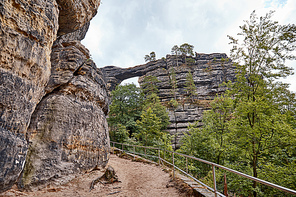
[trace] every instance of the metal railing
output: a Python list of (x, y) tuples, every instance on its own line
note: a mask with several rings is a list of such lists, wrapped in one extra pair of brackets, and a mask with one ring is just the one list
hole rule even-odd
[[(176, 169), (194, 180), (211, 191), (215, 194), (215, 197), (219, 196), (223, 197), (227, 197), (226, 196), (218, 191), (217, 188), (216, 180), (215, 167), (222, 169), (246, 178), (248, 179), (271, 187), (288, 193), (291, 194), (296, 195), (296, 191), (291, 189), (280, 186), (267, 181), (262, 180), (257, 178), (237, 171), (223, 166), (209, 161), (198, 158), (188, 155), (158, 148), (154, 147), (150, 147), (120, 143), (111, 141), (110, 143), (112, 143), (115, 148), (115, 144), (120, 145), (121, 145), (121, 149), (117, 148), (128, 153), (130, 153), (140, 155), (157, 159), (159, 164), (162, 162), (164, 162), (172, 166), (173, 168), (173, 178), (175, 178), (175, 173)], [(188, 173), (188, 158), (210, 165), (212, 167), (213, 179), (213, 188), (203, 183)], [(182, 156), (186, 158), (186, 172), (175, 165), (175, 155), (177, 155)], [(172, 163), (171, 163), (165, 159), (165, 153), (167, 152), (172, 154)], [(158, 154), (157, 156), (147, 154), (147, 149), (157, 150)], [(144, 149), (144, 153), (142, 153), (136, 152), (136, 147)], [(133, 147), (133, 151), (124, 150), (124, 146), (129, 147)], [(160, 153), (160, 151), (164, 151), (164, 158), (161, 158)]]

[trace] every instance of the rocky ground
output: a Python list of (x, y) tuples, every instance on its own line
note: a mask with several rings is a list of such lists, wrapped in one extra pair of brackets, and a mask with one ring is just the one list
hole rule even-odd
[(76, 178), (70, 182), (64, 185), (56, 187), (52, 186), (33, 192), (21, 192), (14, 188), (4, 193), (0, 194), (1, 197), (19, 196), (38, 197), (40, 196), (45, 197), (68, 196), (72, 197), (91, 196), (118, 196), (122, 197), (126, 196), (130, 197), (149, 196), (157, 197), (158, 196), (168, 196), (172, 197), (177, 196), (184, 196), (177, 189), (173, 187), (173, 184), (170, 179), (169, 173), (164, 172), (163, 169), (153, 164), (149, 164), (141, 162), (136, 162), (121, 158), (115, 155), (111, 155), (109, 164), (113, 167), (118, 177), (119, 182), (116, 182), (112, 184), (107, 184), (97, 183), (94, 187), (94, 189), (90, 191), (90, 186), (93, 180), (103, 175), (103, 172), (98, 170), (87, 173)]

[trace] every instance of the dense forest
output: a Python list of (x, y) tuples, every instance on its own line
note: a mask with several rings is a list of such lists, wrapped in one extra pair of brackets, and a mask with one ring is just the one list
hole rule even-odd
[[(230, 43), (233, 47), (231, 51), (231, 59), (236, 67), (236, 80), (226, 82), (222, 85), (227, 87), (224, 93), (216, 96), (210, 105), (210, 109), (204, 112), (202, 122), (197, 122), (189, 127), (181, 142), (181, 147), (176, 151), (220, 164), (236, 170), (285, 187), (296, 190), (296, 98), (295, 93), (290, 91), (288, 84), (282, 83), (280, 79), (293, 74), (293, 70), (285, 65), (287, 60), (295, 60), (296, 25), (281, 25), (271, 19), (274, 12), (269, 13), (262, 17), (258, 17), (254, 11), (240, 28), (239, 39), (229, 36)], [(110, 138), (114, 141), (160, 147), (167, 150), (172, 150), (173, 136), (166, 132), (166, 128), (169, 123), (167, 108), (173, 109), (182, 104), (174, 96), (176, 88), (176, 76), (172, 67), (169, 73), (172, 98), (170, 102), (162, 103), (158, 97), (157, 78), (152, 76), (146, 76), (143, 84), (140, 88), (132, 84), (117, 86), (115, 90), (111, 92), (112, 100), (108, 121), (110, 129)], [(229, 192), (243, 196), (290, 196), (272, 188), (239, 177), (235, 175), (227, 174)], [(211, 169), (199, 163), (192, 162), (189, 168), (190, 173), (211, 185)], [(186, 43), (180, 46), (175, 45), (172, 49), (172, 55), (189, 55), (186, 63), (190, 64), (193, 46)], [(196, 98), (195, 86), (190, 71), (186, 79), (187, 101), (194, 103)], [(145, 55), (145, 61), (155, 61), (155, 53), (151, 51), (150, 55)], [(217, 169), (217, 178), (222, 180), (225, 172)], [(179, 163), (185, 162), (179, 159)]]

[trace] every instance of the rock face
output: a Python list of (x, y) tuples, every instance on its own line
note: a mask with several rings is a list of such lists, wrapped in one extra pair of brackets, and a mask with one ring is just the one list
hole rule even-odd
[(89, 58), (89, 52), (80, 42), (86, 34), (91, 18), (95, 15), (100, 4), (99, 0), (56, 0), (51, 1), (43, 0), (13, 0), (9, 1), (0, 0), (0, 123), (0, 192), (7, 190), (18, 181), (20, 186), (33, 187), (55, 182), (59, 183), (71, 179), (71, 174), (106, 165), (108, 158), (109, 140), (107, 124), (105, 117), (108, 111), (108, 100), (105, 82), (102, 78), (102, 73)]
[(28, 147), (26, 139), (26, 131), (30, 122), (30, 118), (36, 106), (44, 94), (44, 89), (50, 75), (50, 56), (52, 44), (56, 38), (58, 27), (58, 4), (54, 1), (10, 1), (0, 0), (0, 36), (1, 40), (0, 45), (0, 133), (1, 138), (0, 151), (1, 160), (0, 164), (0, 192), (9, 188), (18, 178), (23, 168)]
[[(203, 111), (209, 108), (209, 102), (213, 99), (216, 94), (219, 94), (225, 91), (225, 87), (219, 87), (223, 82), (229, 80), (233, 81), (235, 76), (235, 68), (232, 63), (227, 57), (226, 54), (215, 53), (213, 54), (197, 54), (193, 57), (177, 56), (167, 55), (165, 59), (162, 59), (142, 65), (129, 68), (120, 68), (112, 66), (109, 66), (102, 68), (108, 88), (112, 90), (124, 80), (133, 77), (139, 76), (139, 84), (141, 85), (145, 76), (156, 76), (160, 82), (157, 84), (159, 91), (158, 95), (163, 103), (167, 106), (171, 123), (167, 129), (169, 133), (175, 136), (173, 143), (174, 147), (178, 147), (181, 138), (187, 130), (189, 124), (199, 120), (201, 120)], [(173, 109), (169, 107), (168, 102), (174, 97), (172, 93), (172, 88), (170, 80), (170, 74), (173, 67), (176, 74), (177, 87), (176, 92), (176, 97), (179, 104), (177, 108)], [(193, 78), (196, 88), (196, 95), (193, 103), (188, 98), (188, 94), (186, 88), (186, 78), (189, 71), (192, 73)], [(191, 64), (186, 63), (186, 59), (190, 58), (193, 60)]]

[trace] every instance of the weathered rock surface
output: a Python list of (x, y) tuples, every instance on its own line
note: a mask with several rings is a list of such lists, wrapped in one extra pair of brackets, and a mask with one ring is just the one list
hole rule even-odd
[(64, 34), (73, 32), (73, 31), (77, 30), (87, 23), (96, 15), (98, 7), (99, 7), (101, 0), (56, 0), (59, 6), (60, 6), (59, 19), (59, 30), (58, 34), (60, 35), (64, 35)]
[(151, 62), (150, 62), (146, 64), (128, 68), (122, 68), (114, 66), (107, 66), (100, 69), (103, 73), (108, 90), (110, 91), (114, 90), (116, 86), (122, 82), (123, 80), (131, 78), (136, 77), (144, 76), (148, 72), (162, 68), (167, 68), (167, 63), (163, 59), (155, 61)]
[(88, 51), (80, 42), (86, 34), (91, 18), (95, 15), (101, 0), (55, 0), (51, 1), (43, 0), (0, 0), (0, 192), (9, 189), (17, 180), (21, 180), (21, 186), (32, 186), (43, 185), (51, 181), (69, 180), (73, 173), (106, 165), (108, 158), (109, 140), (106, 120), (105, 116), (108, 111), (108, 100), (106, 86), (101, 76), (101, 72), (92, 61), (87, 61), (90, 55)]
[(52, 44), (56, 38), (58, 27), (58, 6), (55, 1), (35, 1), (15, 0), (7, 1), (1, 0), (0, 3), (0, 135), (1, 141), (0, 145), (1, 149), (0, 182), (0, 192), (10, 187), (18, 178), (23, 168), (27, 148), (26, 133), (27, 128), (30, 122), (30, 118), (37, 104), (44, 94), (44, 88), (50, 76), (50, 56)]
[[(133, 77), (139, 76), (139, 83), (142, 84), (144, 77), (149, 75), (156, 76), (160, 82), (157, 85), (159, 90), (158, 94), (164, 104), (168, 106), (168, 102), (173, 98), (172, 89), (170, 81), (170, 77), (171, 68), (174, 68), (176, 75), (177, 86), (176, 95), (179, 105), (175, 110), (168, 108), (169, 115), (171, 124), (169, 125), (167, 130), (177, 138), (174, 140), (175, 146), (179, 145), (180, 138), (184, 135), (190, 123), (201, 120), (203, 111), (209, 108), (208, 103), (213, 99), (216, 94), (219, 94), (225, 91), (225, 87), (219, 87), (223, 82), (229, 80), (233, 81), (235, 76), (235, 68), (232, 64), (231, 60), (225, 61), (227, 58), (226, 54), (216, 53), (212, 54), (198, 54), (194, 57), (190, 57), (180, 56), (177, 58), (171, 55), (167, 55), (165, 59), (162, 59), (142, 65), (129, 68), (120, 68), (112, 66), (109, 66), (102, 68), (108, 88), (112, 90), (124, 80)], [(193, 78), (196, 88), (196, 94), (193, 104), (188, 98), (188, 94), (186, 90), (186, 78), (189, 71), (192, 73)], [(195, 61), (191, 64), (185, 63), (186, 58), (191, 58)]]
[(108, 161), (109, 149), (108, 127), (103, 109), (105, 104), (106, 92), (103, 81), (96, 71), (96, 66), (91, 60), (81, 66), (70, 81), (56, 89), (45, 97), (38, 105), (32, 117), (31, 123), (28, 129), (30, 145), (26, 161), (26, 165), (24, 171), (22, 179), (22, 183), (25, 187), (32, 186), (43, 186), (52, 182), (59, 184), (67, 181), (73, 178), (70, 174), (77, 173), (106, 165)]

